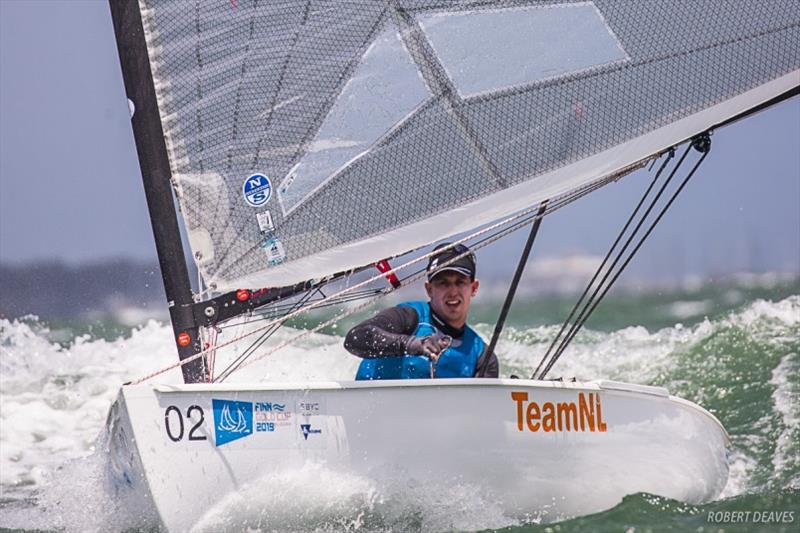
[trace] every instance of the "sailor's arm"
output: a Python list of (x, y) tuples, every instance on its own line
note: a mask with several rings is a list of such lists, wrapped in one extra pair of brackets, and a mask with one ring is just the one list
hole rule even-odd
[(412, 307), (392, 307), (381, 311), (373, 317), (353, 327), (346, 336), (344, 346), (350, 353), (363, 358), (372, 358), (396, 355), (401, 356), (406, 354), (406, 347), (419, 322), (417, 312)]
[(496, 378), (499, 376), (499, 362), (494, 352), (487, 353), (486, 347), (476, 363), (476, 371), (473, 377)]

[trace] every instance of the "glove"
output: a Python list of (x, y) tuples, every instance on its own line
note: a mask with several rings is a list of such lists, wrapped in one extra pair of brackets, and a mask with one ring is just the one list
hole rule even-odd
[(436, 333), (421, 337), (417, 336), (413, 336), (408, 339), (405, 348), (406, 354), (413, 355), (423, 355), (434, 361), (437, 361), (442, 352), (448, 348), (452, 340), (449, 336)]

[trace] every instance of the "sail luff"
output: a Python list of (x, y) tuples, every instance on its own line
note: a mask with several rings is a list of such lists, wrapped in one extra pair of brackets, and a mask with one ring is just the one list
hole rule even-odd
[[(192, 313), (192, 292), (181, 240), (171, 184), (171, 172), (150, 68), (139, 6), (136, 0), (109, 0), (126, 93), (132, 105), (132, 115), (131, 120), (153, 233), (177, 348), (181, 360), (198, 353), (200, 349), (197, 326)], [(182, 366), (184, 382), (189, 383), (207, 381), (203, 361), (199, 360)]]

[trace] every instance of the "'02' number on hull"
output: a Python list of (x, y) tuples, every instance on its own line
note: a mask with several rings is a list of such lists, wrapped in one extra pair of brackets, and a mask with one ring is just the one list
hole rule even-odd
[[(178, 442), (184, 440), (185, 428), (184, 415), (177, 406), (171, 405), (166, 408), (164, 418), (164, 422), (166, 433), (169, 439), (174, 442)], [(203, 441), (207, 440), (207, 436), (202, 434), (197, 434), (198, 430), (202, 427), (204, 420), (204, 411), (199, 405), (192, 405), (187, 409), (185, 417), (189, 422), (192, 422), (192, 415), (195, 414), (199, 415), (199, 419), (190, 429), (188, 433), (188, 441)]]

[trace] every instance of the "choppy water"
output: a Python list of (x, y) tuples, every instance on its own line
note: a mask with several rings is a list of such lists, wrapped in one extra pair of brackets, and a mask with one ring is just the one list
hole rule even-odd
[[(224, 505), (247, 519), (233, 526), (210, 511), (199, 525), (201, 530), (218, 531), (223, 523), (232, 530), (316, 530), (331, 531), (416, 530), (434, 531), (503, 529), (517, 531), (796, 531), (800, 520), (800, 287), (796, 280), (788, 283), (740, 283), (609, 299), (555, 368), (553, 374), (582, 379), (602, 378), (665, 386), (673, 393), (703, 405), (721, 419), (733, 441), (730, 481), (717, 501), (694, 506), (646, 494), (629, 495), (613, 509), (586, 517), (548, 517), (533, 508), (528, 522), (504, 516), (497, 503), (486, 500), (479, 486), (424, 487), (376, 486), (371, 480), (332, 472), (316, 464), (232, 496)], [(0, 323), (0, 529), (92, 531), (136, 529), (135, 519), (118, 513), (102, 482), (103, 451), (94, 447), (109, 407), (121, 383), (173, 362), (170, 327), (153, 320), (115, 339), (78, 331), (88, 329), (80, 326), (53, 331), (36, 319)], [(343, 351), (341, 335), (316, 334), (235, 375), (231, 381), (271, 380), (276, 381), (351, 379), (359, 361)], [(499, 346), (503, 375), (529, 376), (558, 327), (557, 318), (569, 304), (566, 299), (521, 299)], [(473, 309), (482, 333), (488, 337), (497, 306), (484, 304)], [(156, 378), (163, 382), (181, 381), (177, 370)], [(285, 328), (277, 335), (282, 340), (297, 333)]]

